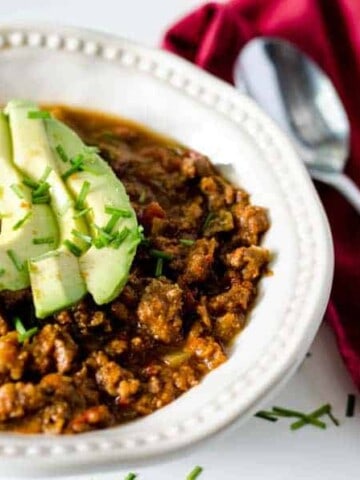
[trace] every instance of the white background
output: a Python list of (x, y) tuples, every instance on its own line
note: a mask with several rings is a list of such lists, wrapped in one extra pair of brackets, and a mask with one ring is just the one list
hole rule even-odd
[[(193, 453), (170, 461), (163, 461), (158, 465), (136, 469), (140, 480), (184, 480), (188, 472), (196, 465), (202, 465), (204, 469), (201, 480), (344, 480), (358, 478), (360, 469), (360, 410), (355, 418), (347, 419), (344, 414), (348, 392), (356, 392), (338, 355), (332, 333), (323, 325), (311, 349), (312, 356), (306, 359), (294, 377), (285, 388), (270, 404), (307, 411), (311, 411), (325, 403), (330, 402), (341, 423), (340, 428), (331, 425), (324, 431), (308, 426), (296, 432), (289, 431), (289, 423), (286, 419), (273, 423), (254, 418), (237, 430), (195, 447)], [(31, 20), (77, 25), (107, 31), (151, 45), (158, 45), (163, 31), (171, 23), (195, 6), (204, 2), (196, 0), (0, 0), (0, 22)], [(111, 472), (66, 477), (66, 480), (121, 480), (127, 472), (119, 470)]]

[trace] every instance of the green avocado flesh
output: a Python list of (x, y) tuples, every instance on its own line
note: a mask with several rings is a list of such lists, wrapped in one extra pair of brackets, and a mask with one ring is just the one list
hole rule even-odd
[(0, 206), (1, 222), (0, 245), (0, 290), (16, 290), (31, 286), (37, 318), (43, 318), (76, 303), (89, 291), (97, 304), (108, 303), (118, 295), (126, 283), (140, 237), (136, 216), (123, 185), (105, 161), (91, 148), (87, 147), (71, 129), (41, 110), (32, 102), (15, 100), (8, 103), (0, 118)]
[[(0, 290), (10, 290), (15, 291), (28, 287), (30, 282), (27, 259), (32, 256), (36, 257), (45, 253), (58, 244), (58, 228), (51, 208), (46, 204), (33, 205), (31, 199), (31, 190), (22, 183), (22, 177), (12, 161), (12, 151), (10, 131), (6, 117), (1, 112), (0, 117), (0, 204), (1, 225), (0, 246)], [(45, 239), (48, 243), (42, 243)]]

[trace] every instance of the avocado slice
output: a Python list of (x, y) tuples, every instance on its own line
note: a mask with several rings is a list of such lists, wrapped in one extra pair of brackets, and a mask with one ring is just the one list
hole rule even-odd
[[(50, 143), (54, 151), (63, 155), (57, 155), (57, 167), (62, 174), (66, 174), (69, 170), (69, 163), (63, 160), (82, 157), (83, 163), (82, 170), (66, 177), (66, 183), (69, 189), (76, 198), (81, 201), (94, 240), (88, 251), (80, 257), (80, 268), (88, 290), (97, 304), (105, 304), (114, 299), (120, 292), (127, 281), (132, 262), (136, 252), (136, 248), (140, 241), (140, 235), (136, 215), (132, 207), (123, 185), (106, 162), (91, 147), (87, 147), (76, 133), (61, 122), (54, 119), (46, 119), (45, 123)], [(115, 239), (109, 242), (111, 236)], [(105, 245), (100, 242), (105, 239)], [(86, 196), (82, 195), (86, 189)]]
[(0, 290), (18, 290), (28, 287), (30, 283), (27, 261), (29, 257), (42, 255), (58, 245), (58, 231), (57, 224), (51, 209), (48, 205), (32, 205), (31, 190), (23, 184), (23, 179), (12, 161), (12, 150), (10, 130), (6, 116), (0, 112), (0, 199), (1, 226), (0, 245)]
[(8, 115), (13, 141), (13, 149), (14, 163), (22, 173), (37, 183), (46, 174), (46, 180), (50, 187), (50, 202), (59, 226), (59, 247), (41, 256), (34, 256), (28, 261), (33, 298), (37, 317), (42, 319), (55, 312), (74, 304), (86, 294), (86, 287), (80, 272), (79, 261), (74, 252), (78, 254), (87, 248), (85, 243), (80, 239), (73, 236), (72, 231), (76, 231), (86, 235), (88, 231), (83, 218), (77, 217), (74, 207), (74, 200), (65, 185), (57, 166), (57, 162), (49, 144), (44, 123), (45, 112), (40, 112), (36, 104), (28, 101), (19, 101), (15, 100), (8, 103), (4, 111)]

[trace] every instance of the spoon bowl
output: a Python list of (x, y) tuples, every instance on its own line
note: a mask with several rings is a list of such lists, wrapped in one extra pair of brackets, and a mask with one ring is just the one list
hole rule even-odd
[(350, 136), (350, 124), (341, 101), (330, 79), (311, 59), (289, 42), (277, 38), (264, 37), (253, 39), (245, 45), (234, 64), (234, 80), (237, 87), (252, 97), (282, 128), (288, 135), (314, 178), (334, 186), (346, 196), (360, 213), (360, 193), (354, 182), (343, 174), (349, 154)]

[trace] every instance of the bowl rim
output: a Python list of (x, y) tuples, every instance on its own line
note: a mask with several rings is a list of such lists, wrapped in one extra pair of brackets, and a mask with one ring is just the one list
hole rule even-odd
[[(127, 440), (111, 437), (101, 432), (83, 434), (75, 438), (59, 437), (52, 439), (44, 436), (0, 434), (0, 459), (15, 464), (20, 461), (32, 464), (35, 455), (44, 460), (49, 467), (59, 464), (65, 454), (67, 465), (82, 465), (85, 459), (88, 464), (122, 461), (130, 465), (187, 447), (225, 428), (238, 419), (243, 420), (252, 414), (277, 385), (294, 370), (305, 354), (319, 326), (329, 298), (334, 267), (332, 237), (325, 213), (305, 167), (285, 135), (259, 108), (252, 100), (241, 94), (229, 85), (173, 54), (141, 45), (114, 35), (81, 28), (29, 22), (21, 23), (0, 24), (0, 52), (27, 46), (40, 49), (63, 50), (101, 58), (108, 61), (121, 62), (122, 66), (141, 70), (169, 84), (185, 94), (221, 113), (255, 140), (277, 178), (292, 213), (303, 221), (297, 223), (297, 236), (304, 240), (302, 247), (308, 261), (298, 274), (297, 287), (294, 291), (292, 302), (287, 311), (283, 329), (274, 340), (272, 347), (240, 378), (234, 380), (232, 388), (218, 399), (210, 401), (206, 412), (197, 412), (185, 423), (165, 431)], [(295, 330), (294, 321), (302, 310), (306, 307), (302, 319), (302, 326)], [(212, 415), (212, 421), (208, 421), (208, 415)]]

